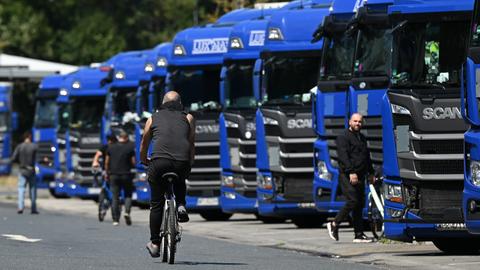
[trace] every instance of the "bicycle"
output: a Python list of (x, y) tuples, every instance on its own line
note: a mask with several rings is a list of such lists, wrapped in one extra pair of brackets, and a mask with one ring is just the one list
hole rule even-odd
[(171, 172), (163, 174), (162, 178), (168, 185), (165, 195), (165, 202), (163, 212), (163, 218), (161, 228), (161, 234), (160, 253), (162, 257), (162, 262), (167, 262), (170, 264), (174, 264), (176, 250), (176, 246), (181, 240), (181, 232), (180, 227), (178, 221), (178, 214), (173, 187), (174, 181), (178, 181), (178, 174)]
[(370, 193), (369, 191), (368, 218), (371, 231), (375, 238), (378, 239), (384, 236), (384, 197), (383, 193), (382, 182), (383, 182), (381, 178), (377, 178), (374, 184), (369, 183), (369, 187)]
[(112, 197), (112, 195), (108, 185), (106, 181), (101, 176), (102, 175), (102, 171), (98, 168), (94, 168), (92, 171), (94, 176), (94, 182), (98, 187), (100, 183), (98, 180), (101, 177), (102, 183), (101, 188), (98, 199), (98, 218), (100, 222), (103, 222), (106, 215), (111, 205)]

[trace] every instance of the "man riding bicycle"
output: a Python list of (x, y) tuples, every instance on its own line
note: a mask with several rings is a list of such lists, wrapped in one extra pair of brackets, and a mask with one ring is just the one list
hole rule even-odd
[[(185, 112), (181, 103), (180, 95), (174, 91), (170, 91), (165, 94), (161, 107), (147, 121), (145, 127), (140, 149), (140, 158), (142, 163), (148, 165), (148, 180), (151, 190), (150, 229), (151, 237), (147, 247), (152, 257), (158, 257), (159, 252), (160, 234), (160, 230), (162, 222), (163, 209), (165, 201), (164, 195), (168, 186), (166, 182), (162, 181), (162, 175), (168, 172), (175, 172), (178, 176), (178, 180), (173, 183), (175, 198), (178, 208), (178, 222), (188, 222), (189, 218), (185, 207), (186, 201), (186, 185), (185, 180), (189, 175), (194, 159), (194, 153), (195, 125), (193, 116)], [(147, 157), (149, 145), (153, 139), (153, 145), (150, 160)]]

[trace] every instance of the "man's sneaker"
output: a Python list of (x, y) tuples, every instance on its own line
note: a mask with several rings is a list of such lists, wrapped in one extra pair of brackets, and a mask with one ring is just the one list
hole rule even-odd
[(336, 241), (339, 241), (338, 228), (337, 226), (333, 225), (333, 222), (329, 222), (328, 224), (327, 222), (327, 228), (330, 238)]
[(24, 209), (23, 211), (23, 209), (18, 209), (17, 212), (17, 214), (23, 214)]
[(40, 214), (39, 213), (37, 210), (33, 210), (32, 209), (31, 214), (36, 215)]
[(186, 209), (183, 205), (179, 205), (181, 206), (178, 206), (178, 222), (183, 223), (187, 222), (189, 221), (189, 217)]
[(126, 225), (130, 226), (131, 224), (132, 226), (132, 222), (131, 219), (130, 214), (125, 214), (124, 216)]
[(120, 223), (115, 221), (111, 224), (114, 226), (118, 226), (119, 224)]
[(373, 242), (373, 239), (366, 236), (366, 235), (362, 233), (363, 234), (356, 235), (353, 241), (355, 243), (369, 243)]
[(160, 251), (159, 246), (152, 243), (153, 242), (148, 242), (150, 243), (147, 243), (146, 248), (151, 256), (151, 257), (155, 258), (160, 256)]

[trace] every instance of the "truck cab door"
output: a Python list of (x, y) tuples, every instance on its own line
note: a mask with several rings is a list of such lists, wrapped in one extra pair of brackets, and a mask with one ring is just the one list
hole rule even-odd
[(463, 205), (463, 212), (467, 229), (470, 233), (480, 234), (480, 113), (479, 109), (480, 93), (480, 9), (480, 0), (476, 0), (472, 20), (469, 46), (467, 52), (467, 58), (462, 78), (466, 80), (461, 83), (462, 88), (461, 92), (462, 110), (462, 114), (464, 118), (471, 126), (469, 130), (465, 133), (464, 158), (465, 177), (464, 178)]

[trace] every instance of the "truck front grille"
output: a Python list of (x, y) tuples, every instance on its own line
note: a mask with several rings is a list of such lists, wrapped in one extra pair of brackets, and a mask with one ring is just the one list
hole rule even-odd
[(293, 174), (283, 175), (273, 174), (273, 176), (278, 194), (283, 195), (283, 198), (288, 201), (303, 202), (313, 202), (313, 194), (312, 196), (313, 184), (312, 175), (308, 174)]
[[(53, 167), (54, 165), (54, 152), (52, 151), (53, 143), (51, 142), (37, 142), (38, 148), (36, 156), (36, 162), (41, 164), (44, 166)], [(46, 156), (50, 162), (48, 163), (44, 163), (43, 161)]]
[(342, 116), (341, 118), (337, 117), (333, 118), (325, 118), (325, 122), (326, 138), (328, 144), (330, 160), (331, 164), (335, 167), (338, 167), (338, 157), (336, 140), (339, 135), (345, 130), (345, 120)]
[(382, 126), (382, 121), (381, 117), (370, 117), (366, 116), (364, 119), (364, 124), (362, 128), (362, 132), (365, 136), (367, 141), (367, 148), (369, 149), (372, 162), (376, 170), (378, 170), (382, 167), (383, 161), (383, 157)]
[(314, 137), (306, 138), (286, 138), (271, 136), (267, 136), (270, 168), (272, 171), (279, 172), (290, 173), (313, 172), (313, 143), (316, 139)]

